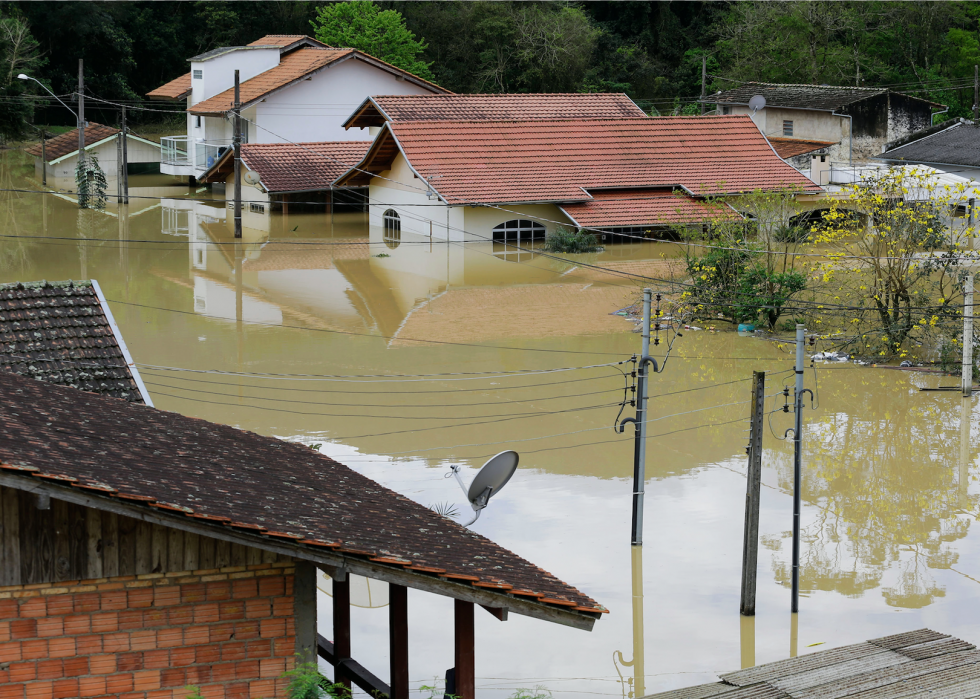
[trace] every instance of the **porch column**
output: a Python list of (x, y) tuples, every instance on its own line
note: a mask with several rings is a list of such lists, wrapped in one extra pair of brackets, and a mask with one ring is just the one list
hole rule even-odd
[(389, 629), (390, 651), (390, 699), (408, 699), (409, 695), (408, 619), (407, 596), (407, 588), (401, 585), (389, 584)]
[(317, 635), (316, 624), (317, 620), (316, 597), (316, 567), (308, 561), (297, 561), (295, 565), (294, 582), (294, 620), (296, 637), (295, 642), (296, 653), (300, 661), (305, 663), (316, 662), (317, 656)]
[(351, 677), (344, 669), (343, 661), (351, 659), (351, 622), (349, 577), (345, 574), (342, 580), (338, 580), (338, 576), (333, 578), (333, 624), (334, 650), (336, 659), (335, 670), (335, 682), (342, 684), (349, 690), (351, 689)]
[(455, 606), (455, 695), (461, 699), (475, 699), (474, 625), (474, 603), (455, 599)]

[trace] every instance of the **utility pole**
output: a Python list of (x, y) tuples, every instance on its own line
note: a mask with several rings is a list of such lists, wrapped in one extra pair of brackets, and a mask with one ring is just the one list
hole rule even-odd
[(705, 115), (706, 104), (705, 106), (706, 94), (706, 55), (702, 55), (701, 94), (701, 115)]
[(978, 112), (980, 112), (980, 66), (975, 64), (974, 81), (974, 92), (973, 115), (974, 126), (978, 126)]
[(961, 377), (962, 396), (967, 397), (972, 396), (973, 374), (973, 359), (972, 355), (973, 343), (974, 297), (974, 269), (968, 268), (964, 285), (963, 334), (963, 343)]
[(645, 462), (647, 423), (646, 401), (647, 397), (647, 376), (648, 372), (646, 360), (649, 354), (650, 338), (652, 289), (644, 288), (641, 355), (638, 367), (637, 398), (637, 407), (635, 416), (636, 438), (634, 453), (634, 483), (632, 505), (631, 543), (635, 546), (642, 546), (645, 485)]
[(753, 375), (751, 407), (752, 411), (748, 457), (747, 482), (744, 531), (740, 613), (744, 616), (751, 616), (755, 614), (759, 528), (761, 482), (762, 438), (764, 430), (765, 372), (755, 371)]
[(234, 236), (237, 240), (242, 238), (241, 193), (241, 127), (240, 104), (240, 87), (239, 70), (236, 69), (234, 79), (234, 135), (233, 139), (234, 157)]
[[(123, 203), (123, 180), (122, 171), (123, 167), (122, 144), (124, 137), (124, 132), (120, 130), (117, 136), (116, 142), (117, 170), (117, 204), (120, 205)], [(120, 222), (121, 220), (121, 213), (120, 215)]]
[(47, 169), (46, 152), (46, 131), (43, 127), (41, 130), (41, 150), (42, 172), (42, 185), (45, 186), (47, 185), (46, 173)]
[(128, 191), (129, 187), (128, 180), (128, 132), (126, 116), (126, 109), (123, 105), (121, 109), (122, 145), (122, 169), (123, 191), (123, 203), (128, 204), (129, 202)]
[(796, 353), (794, 402), (795, 408), (794, 441), (794, 471), (793, 516), (792, 571), (792, 593), (791, 612), (795, 614), (799, 612), (799, 567), (800, 545), (801, 495), (802, 465), (802, 400), (803, 388), (805, 328), (804, 324), (796, 324)]
[(85, 137), (84, 92), (83, 59), (79, 59), (78, 64), (78, 162), (83, 163), (85, 159)]

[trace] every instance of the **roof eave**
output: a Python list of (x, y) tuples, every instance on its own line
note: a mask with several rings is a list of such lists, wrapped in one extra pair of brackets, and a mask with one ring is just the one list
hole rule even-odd
[(134, 361), (123, 338), (121, 331), (115, 321), (108, 302), (96, 280), (92, 278), (90, 282), (102, 308), (103, 312), (132, 377), (137, 385), (138, 390), (143, 400), (144, 404), (150, 407), (154, 407), (151, 397), (141, 377)]
[(121, 500), (111, 495), (101, 495), (97, 491), (64, 485), (0, 468), (0, 485), (35, 494), (46, 494), (58, 500), (102, 511), (110, 512), (166, 527), (298, 558), (320, 565), (347, 570), (351, 573), (487, 606), (502, 608), (515, 613), (589, 631), (601, 614), (566, 610), (559, 607), (533, 602), (487, 588), (475, 588), (465, 584), (442, 579), (426, 573), (418, 573), (317, 547), (264, 536), (175, 513), (150, 505)]

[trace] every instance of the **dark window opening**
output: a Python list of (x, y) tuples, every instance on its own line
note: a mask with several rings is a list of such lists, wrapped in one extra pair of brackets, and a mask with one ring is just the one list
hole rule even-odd
[(782, 135), (785, 137), (793, 137), (793, 120), (783, 120), (783, 126)]
[(398, 213), (392, 209), (387, 209), (383, 215), (383, 239), (387, 247), (393, 249), (399, 247), (401, 240), (401, 222)]
[(546, 229), (544, 225), (531, 220), (515, 219), (498, 225), (493, 229), (492, 236), (494, 242), (511, 242), (519, 245), (536, 240), (543, 240), (546, 235)]

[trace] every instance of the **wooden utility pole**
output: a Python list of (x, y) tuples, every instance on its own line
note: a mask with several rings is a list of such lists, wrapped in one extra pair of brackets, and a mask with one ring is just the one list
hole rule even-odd
[(475, 638), (474, 623), (474, 603), (456, 599), (454, 603), (455, 625), (455, 660), (454, 675), (455, 687), (454, 694), (460, 699), (475, 699), (475, 655), (474, 642)]
[(752, 617), (755, 613), (756, 595), (761, 481), (762, 439), (764, 428), (765, 372), (755, 371), (753, 375), (751, 407), (752, 412), (748, 453), (747, 485), (745, 509), (740, 614)]
[(83, 59), (79, 59), (78, 64), (78, 163), (84, 162), (85, 156), (85, 133), (84, 96)]
[(129, 187), (128, 180), (128, 132), (126, 116), (126, 108), (122, 106), (121, 111), (122, 143), (122, 169), (123, 191), (123, 203), (128, 204), (129, 202), (128, 191)]
[(240, 87), (239, 70), (235, 69), (234, 78), (234, 136), (233, 140), (234, 156), (234, 236), (237, 240), (242, 238), (241, 185), (241, 125), (240, 102)]
[(407, 587), (389, 583), (389, 634), (390, 656), (390, 699), (409, 699), (409, 672)]
[(705, 115), (706, 104), (705, 106), (706, 94), (706, 55), (702, 55), (701, 95), (701, 115)]

